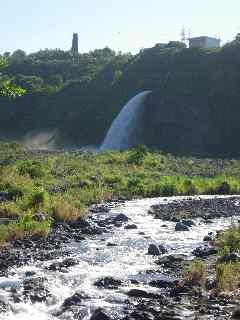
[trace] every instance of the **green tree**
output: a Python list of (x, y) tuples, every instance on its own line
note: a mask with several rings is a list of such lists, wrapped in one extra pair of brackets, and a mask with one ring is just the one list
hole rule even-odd
[(4, 76), (1, 72), (7, 65), (7, 60), (3, 58), (0, 58), (0, 96), (4, 96), (15, 97), (23, 95), (25, 92), (25, 90), (12, 84), (10, 80)]

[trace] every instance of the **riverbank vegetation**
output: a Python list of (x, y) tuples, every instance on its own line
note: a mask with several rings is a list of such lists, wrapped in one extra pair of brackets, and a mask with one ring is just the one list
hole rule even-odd
[[(9, 242), (29, 236), (45, 237), (51, 229), (52, 224), (58, 221), (70, 222), (86, 216), (90, 205), (103, 201), (122, 198), (129, 199), (136, 197), (148, 197), (207, 194), (240, 194), (240, 160), (205, 159), (181, 157), (176, 157), (170, 154), (150, 151), (143, 145), (125, 152), (108, 152), (100, 154), (83, 151), (70, 152), (28, 151), (22, 146), (15, 143), (0, 143), (0, 244), (5, 245)], [(216, 268), (216, 282), (218, 291), (225, 291), (236, 289), (240, 281), (239, 276), (240, 262), (224, 262), (218, 261)], [(217, 242), (219, 248), (220, 256), (233, 253), (240, 253), (240, 227), (235, 227), (219, 235)], [(196, 260), (186, 274), (188, 281), (205, 284), (207, 277), (207, 269), (202, 261)]]
[[(55, 221), (70, 221), (85, 216), (90, 205), (98, 202), (119, 198), (150, 197), (199, 194), (240, 194), (240, 160), (205, 159), (177, 157), (159, 152), (150, 152), (145, 146), (140, 146), (135, 149), (123, 152), (108, 152), (101, 154), (89, 152), (72, 152), (26, 151), (22, 146), (12, 143), (2, 143), (0, 147), (0, 205), (0, 217), (10, 219), (10, 225), (1, 225), (0, 237), (2, 241), (34, 233), (46, 235), (50, 229), (50, 225)], [(38, 212), (43, 213), (42, 221), (38, 221)]]
[[(218, 294), (223, 292), (227, 294), (234, 292), (238, 292), (240, 285), (240, 229), (239, 225), (233, 226), (230, 229), (220, 233), (216, 239), (216, 244), (218, 248), (218, 255), (216, 263), (215, 268), (211, 274), (214, 273), (212, 276), (215, 282), (211, 289), (214, 289), (215, 293)], [(209, 277), (208, 263), (206, 261), (199, 259), (195, 259), (190, 265), (187, 269), (185, 273), (185, 279), (192, 284), (200, 286), (204, 289), (208, 288), (207, 287), (207, 281)]]

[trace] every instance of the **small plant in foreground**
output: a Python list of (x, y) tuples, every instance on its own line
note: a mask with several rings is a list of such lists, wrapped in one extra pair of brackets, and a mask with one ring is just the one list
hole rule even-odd
[(235, 252), (239, 252), (240, 250), (240, 228), (239, 226), (235, 226), (222, 233), (217, 240), (217, 244), (219, 245), (221, 249), (224, 249), (224, 251), (228, 251), (230, 253)]
[(55, 205), (53, 209), (53, 213), (54, 217), (57, 221), (64, 221), (64, 222), (77, 220), (79, 218), (83, 218), (85, 214), (85, 210), (81, 210), (75, 207), (66, 201), (62, 200), (59, 200)]
[(218, 292), (230, 292), (235, 290), (236, 289), (240, 288), (240, 263), (218, 263), (216, 267), (216, 284)]
[(205, 287), (206, 282), (207, 274), (206, 266), (204, 262), (200, 260), (194, 260), (189, 266), (186, 271), (185, 274), (185, 279), (190, 282), (194, 285), (200, 285)]

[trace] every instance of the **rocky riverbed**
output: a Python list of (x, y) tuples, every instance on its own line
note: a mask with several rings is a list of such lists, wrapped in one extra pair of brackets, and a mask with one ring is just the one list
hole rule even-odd
[(206, 197), (187, 197), (148, 199), (108, 203), (94, 206), (90, 209), (90, 215), (86, 221), (80, 220), (70, 224), (56, 223), (47, 239), (30, 238), (15, 242), (10, 248), (2, 249), (0, 255), (0, 319), (21, 320), (35, 319), (39, 320), (62, 319), (104, 320), (117, 319), (131, 320), (184, 319), (230, 319), (239, 302), (237, 296), (216, 296), (211, 289), (213, 279), (209, 277), (209, 290), (205, 291), (200, 288), (183, 282), (183, 272), (194, 257), (201, 257), (211, 266), (215, 261), (216, 248), (211, 244), (216, 232), (227, 228), (233, 223), (238, 223), (240, 212), (240, 197)]

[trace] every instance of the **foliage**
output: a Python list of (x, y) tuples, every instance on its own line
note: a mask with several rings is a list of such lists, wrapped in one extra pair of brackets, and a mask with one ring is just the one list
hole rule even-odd
[[(128, 99), (140, 91), (149, 89), (153, 90), (152, 103), (156, 108), (167, 108), (173, 105), (180, 109), (189, 106), (189, 114), (194, 114), (194, 107), (202, 111), (209, 121), (208, 142), (204, 144), (204, 152), (213, 155), (238, 155), (239, 151), (237, 147), (236, 138), (239, 134), (239, 125), (240, 113), (238, 108), (240, 96), (239, 89), (240, 47), (237, 35), (235, 40), (221, 48), (205, 50), (196, 48), (186, 49), (181, 43), (173, 42), (157, 45), (152, 48), (142, 50), (134, 56), (128, 54), (116, 53), (108, 48), (99, 49), (91, 52), (79, 54), (76, 59), (71, 52), (57, 49), (51, 50), (47, 49), (30, 54), (18, 50), (11, 54), (7, 53), (4, 56), (8, 64), (5, 73), (8, 81), (27, 90), (27, 94), (12, 102), (5, 98), (0, 98), (0, 128), (4, 133), (10, 130), (19, 137), (31, 130), (46, 128), (53, 129), (58, 128), (60, 133), (58, 142), (64, 144), (70, 143), (73, 145), (101, 143), (111, 123)], [(162, 146), (166, 151), (175, 152), (185, 148), (185, 144), (179, 142), (180, 137), (176, 136), (174, 124), (169, 138), (172, 142)], [(158, 146), (162, 128), (156, 125), (156, 130), (152, 130), (151, 126), (147, 128), (146, 143), (152, 147)], [(183, 126), (191, 132), (191, 125), (190, 121)], [(151, 117), (152, 108), (147, 108), (148, 113)], [(198, 149), (192, 148), (191, 152), (198, 152)]]
[[(123, 152), (109, 152), (98, 154), (87, 152), (28, 152), (16, 143), (0, 143), (0, 192), (5, 192), (11, 196), (9, 201), (0, 203), (0, 217), (20, 218), (27, 214), (31, 216), (40, 211), (45, 213), (49, 220), (54, 219), (64, 221), (74, 220), (84, 216), (89, 205), (121, 196), (129, 198), (136, 197), (167, 196), (197, 194), (207, 194), (219, 191), (219, 186), (228, 183), (229, 193), (240, 194), (240, 160), (222, 160), (222, 173), (220, 177), (218, 169), (220, 159), (206, 159), (178, 157), (160, 152), (153, 152), (142, 147)], [(218, 240), (222, 247), (228, 246), (233, 252), (239, 245), (238, 233), (231, 230), (230, 235), (226, 234)]]
[(194, 260), (188, 267), (185, 272), (185, 279), (194, 285), (198, 285), (205, 286), (206, 282), (207, 276), (206, 264), (201, 260)]
[(239, 226), (235, 226), (222, 233), (217, 240), (217, 243), (224, 252), (232, 253), (233, 252), (240, 252), (240, 228)]
[(220, 263), (222, 264), (217, 264), (216, 269), (216, 277), (217, 289), (220, 293), (222, 291), (227, 292), (231, 292), (240, 287), (240, 263)]
[[(13, 98), (14, 98), (18, 96), (21, 96), (27, 91), (23, 89), (12, 84), (11, 82), (8, 78), (4, 78), (0, 72), (0, 96), (7, 96)], [(4, 59), (0, 57), (0, 71), (7, 67), (7, 61)]]

